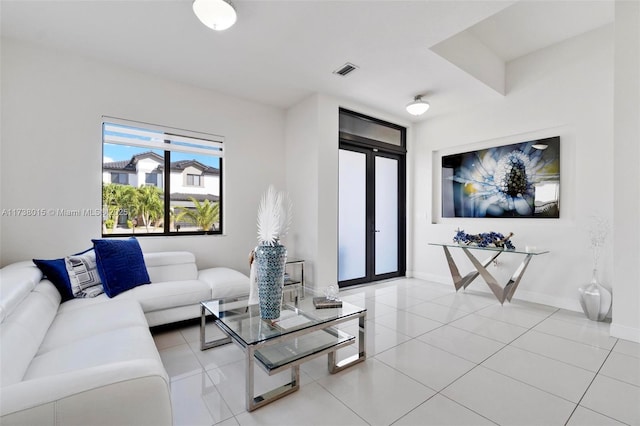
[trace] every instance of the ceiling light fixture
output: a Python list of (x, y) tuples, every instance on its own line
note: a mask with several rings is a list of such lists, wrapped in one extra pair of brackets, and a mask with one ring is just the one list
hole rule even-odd
[(225, 30), (231, 27), (236, 22), (237, 16), (235, 9), (230, 3), (224, 0), (194, 0), (192, 8), (195, 14), (204, 25), (214, 30), (219, 31)]
[(422, 100), (422, 95), (417, 95), (412, 102), (407, 105), (406, 108), (407, 112), (415, 116), (418, 116), (423, 114), (429, 109), (430, 105), (427, 101)]

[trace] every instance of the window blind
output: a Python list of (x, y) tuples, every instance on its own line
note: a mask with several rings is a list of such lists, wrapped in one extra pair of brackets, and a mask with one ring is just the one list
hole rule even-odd
[(134, 146), (165, 151), (174, 151), (186, 153), (201, 154), (219, 157), (223, 157), (223, 147), (224, 137), (222, 136), (173, 128), (103, 116), (103, 142), (120, 145)]

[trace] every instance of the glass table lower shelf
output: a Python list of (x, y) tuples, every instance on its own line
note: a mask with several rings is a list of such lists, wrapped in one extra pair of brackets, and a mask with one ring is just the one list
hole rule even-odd
[[(329, 372), (334, 373), (366, 360), (365, 341), (366, 309), (344, 302), (341, 308), (317, 309), (313, 306), (313, 293), (305, 289), (307, 296), (290, 304), (283, 304), (280, 317), (276, 320), (261, 320), (258, 305), (248, 305), (248, 297), (205, 301), (201, 302), (201, 320), (200, 331), (201, 351), (232, 342), (236, 343), (245, 352), (246, 384), (246, 409), (252, 411), (299, 389), (300, 385), (300, 364), (320, 356), (327, 355)], [(257, 396), (254, 395), (254, 367), (255, 363), (270, 375), (291, 369), (291, 382)], [(209, 341), (206, 337), (206, 327), (207, 317), (211, 318), (217, 327), (225, 333), (225, 337)], [(336, 326), (344, 322), (358, 320), (358, 329), (357, 338), (337, 329)], [(336, 350), (357, 343), (358, 353), (341, 361), (337, 360)]]
[(355, 342), (355, 337), (336, 329), (324, 329), (307, 334), (279, 344), (266, 347), (255, 351), (255, 358), (270, 376), (293, 366), (299, 362), (304, 362), (351, 344)]

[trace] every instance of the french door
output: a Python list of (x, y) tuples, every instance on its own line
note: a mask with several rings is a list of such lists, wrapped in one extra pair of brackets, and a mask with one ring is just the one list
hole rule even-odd
[(365, 147), (341, 143), (339, 153), (339, 239), (338, 279), (340, 287), (369, 282), (405, 275), (405, 168), (403, 155)]

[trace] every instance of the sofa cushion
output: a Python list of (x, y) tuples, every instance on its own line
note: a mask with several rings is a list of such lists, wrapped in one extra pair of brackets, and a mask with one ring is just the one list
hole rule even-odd
[[(73, 305), (73, 300), (62, 306), (50, 327), (38, 351), (39, 355), (80, 340), (115, 329), (147, 325), (146, 320), (138, 302), (131, 300), (114, 300), (109, 303), (79, 303), (76, 309), (61, 309)], [(86, 300), (78, 299), (78, 303)], [(110, 300), (103, 296), (105, 301)]]
[(66, 267), (73, 297), (79, 298), (92, 297), (96, 297), (104, 292), (103, 285), (98, 274), (95, 251), (89, 249), (87, 252), (76, 255), (68, 256), (65, 260)]
[(34, 264), (40, 269), (46, 278), (54, 284), (61, 296), (63, 302), (72, 299), (74, 296), (71, 289), (71, 284), (67, 270), (66, 262), (64, 258), (54, 259), (49, 260), (43, 259), (33, 259)]
[(129, 327), (113, 329), (62, 345), (34, 357), (29, 366), (23, 380), (28, 380), (48, 376), (56, 375), (112, 363), (125, 362), (137, 359), (149, 359), (158, 362), (160, 358), (147, 326), (138, 325)]
[(198, 278), (198, 273), (195, 256), (191, 252), (181, 251), (175, 252), (152, 252), (143, 254), (145, 262), (150, 279), (153, 283), (157, 282), (186, 280), (194, 280)]
[(104, 303), (111, 300), (104, 292), (102, 294), (93, 298), (83, 298), (73, 299), (64, 303), (60, 305), (58, 313), (68, 312), (72, 311), (76, 309), (82, 309), (86, 307)]
[(135, 238), (130, 238), (126, 240), (93, 239), (98, 271), (103, 284), (105, 293), (110, 297), (114, 297), (123, 292), (143, 284), (149, 284), (150, 280), (146, 268), (143, 255), (138, 242)]
[(132, 289), (117, 296), (116, 299), (130, 299), (137, 300), (145, 313), (165, 309), (188, 305), (199, 304), (201, 301), (210, 299), (211, 292), (209, 286), (204, 282), (197, 280), (183, 280), (179, 281), (170, 281), (152, 284)]

